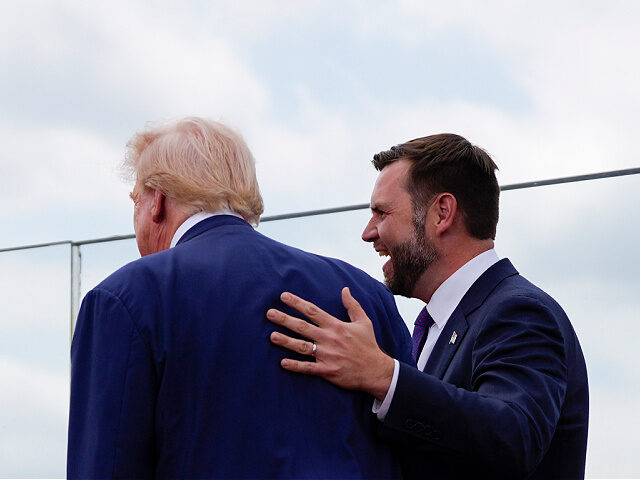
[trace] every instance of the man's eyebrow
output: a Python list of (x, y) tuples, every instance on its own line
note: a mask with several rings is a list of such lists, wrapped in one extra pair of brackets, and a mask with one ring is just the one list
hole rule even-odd
[(380, 213), (388, 210), (388, 205), (387, 205), (383, 203), (376, 203), (370, 205), (370, 210), (375, 213)]

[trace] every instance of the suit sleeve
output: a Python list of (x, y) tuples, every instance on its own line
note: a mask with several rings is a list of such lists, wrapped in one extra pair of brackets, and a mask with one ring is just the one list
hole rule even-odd
[(377, 293), (385, 309), (375, 316), (374, 327), (376, 335), (376, 339), (380, 348), (387, 354), (397, 360), (415, 367), (415, 361), (411, 355), (412, 345), (411, 336), (406, 325), (398, 312), (394, 297), (386, 288), (382, 287), (383, 289)]
[(67, 477), (72, 478), (152, 478), (154, 474), (154, 413), (156, 382), (152, 359), (147, 342), (140, 334), (123, 303), (115, 296), (105, 290), (95, 289), (85, 297), (80, 311), (71, 349), (71, 388), (67, 468)]
[(559, 417), (567, 386), (567, 372), (564, 342), (553, 312), (537, 299), (525, 297), (513, 297), (501, 304), (486, 317), (472, 350), (470, 390), (459, 388), (405, 364), (401, 364), (395, 395), (384, 423), (397, 439), (410, 445), (415, 450), (438, 452), (444, 455), (473, 462), (484, 471), (493, 471), (495, 475), (513, 478), (525, 476), (535, 468), (544, 455), (551, 441)]

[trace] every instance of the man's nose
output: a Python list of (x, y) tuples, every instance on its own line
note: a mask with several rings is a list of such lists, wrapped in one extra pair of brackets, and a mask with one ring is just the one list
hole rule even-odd
[(373, 224), (373, 217), (368, 223), (362, 233), (361, 237), (363, 241), (368, 242), (373, 242), (377, 237), (377, 231), (374, 225)]

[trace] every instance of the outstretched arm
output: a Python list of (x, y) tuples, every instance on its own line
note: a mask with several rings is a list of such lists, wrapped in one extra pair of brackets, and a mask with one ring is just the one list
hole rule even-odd
[[(503, 302), (486, 318), (481, 333), (473, 342), (470, 369), (470, 390), (463, 389), (402, 363), (391, 407), (383, 421), (394, 439), (420, 450), (445, 453), (459, 459), (476, 464), (480, 470), (512, 478), (523, 477), (536, 467), (547, 450), (556, 427), (567, 384), (564, 340), (558, 329), (554, 313), (536, 299), (519, 297)], [(315, 363), (285, 359), (281, 363), (287, 370), (320, 376), (341, 387), (367, 391), (381, 401), (389, 388), (393, 372), (393, 360), (382, 352), (376, 344), (369, 320), (345, 288), (342, 298), (352, 323), (341, 322), (312, 304), (290, 294), (283, 294), (282, 301), (305, 315), (313, 324), (275, 310), (268, 311), (269, 319), (311, 340), (294, 339), (274, 331), (271, 342), (309, 356), (316, 342)]]
[[(313, 355), (317, 361), (300, 361), (286, 358), (281, 361), (282, 368), (295, 372), (319, 376), (343, 388), (368, 392), (380, 400), (384, 399), (392, 379), (394, 367), (394, 360), (383, 352), (377, 344), (372, 323), (358, 302), (353, 298), (347, 286), (342, 291), (342, 300), (352, 323), (340, 321), (308, 301), (287, 292), (281, 294), (281, 300), (287, 305), (295, 309), (309, 319), (313, 324), (301, 319), (293, 317), (275, 309), (270, 309), (267, 313), (267, 318), (271, 321), (301, 335), (311, 341), (292, 338), (276, 331), (271, 334), (271, 341), (275, 344), (304, 355)], [(313, 354), (314, 342), (317, 347)]]

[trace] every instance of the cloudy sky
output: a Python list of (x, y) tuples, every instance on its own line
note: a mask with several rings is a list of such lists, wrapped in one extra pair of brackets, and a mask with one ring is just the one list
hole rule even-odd
[[(640, 165), (637, 143), (640, 106), (640, 2), (354, 1), (275, 1), (94, 2), (3, 0), (0, 4), (0, 248), (58, 240), (79, 240), (132, 232), (130, 187), (117, 176), (126, 142), (144, 123), (196, 114), (222, 121), (240, 130), (254, 153), (267, 215), (367, 202), (376, 175), (369, 162), (372, 154), (408, 139), (440, 132), (456, 132), (485, 148), (498, 163), (501, 184), (635, 167)], [(591, 387), (591, 425), (587, 472), (590, 477), (640, 477), (640, 386), (639, 270), (639, 176), (503, 193), (497, 246), (500, 256), (509, 256), (522, 273), (555, 296), (571, 316), (587, 358)], [(0, 255), (0, 476), (64, 476), (69, 342), (69, 252), (67, 246)], [(368, 218), (365, 211), (310, 219), (262, 224), (263, 233), (316, 252), (346, 259), (380, 278), (380, 260), (358, 237)], [(132, 241), (83, 248), (83, 292), (138, 254)], [(398, 298), (399, 306), (409, 326), (421, 305)]]

